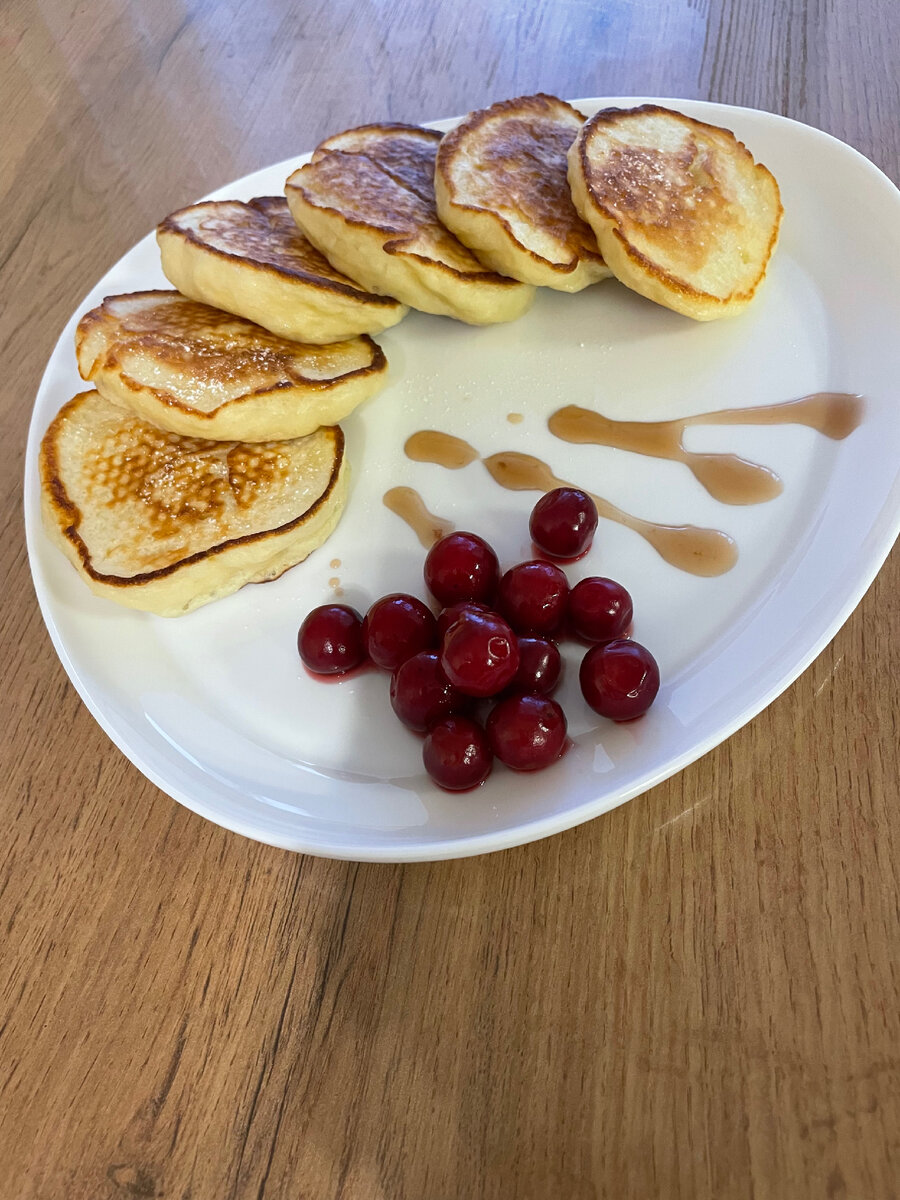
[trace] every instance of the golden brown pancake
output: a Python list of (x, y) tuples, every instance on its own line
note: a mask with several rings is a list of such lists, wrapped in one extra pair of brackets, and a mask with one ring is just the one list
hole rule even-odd
[(292, 174), (285, 186), (290, 209), (301, 229), (338, 269), (353, 277), (369, 290), (388, 293), (421, 310), (454, 317), (478, 325), (513, 319), (525, 311), (533, 298), (533, 289), (487, 268), (440, 223), (435, 206), (433, 182), (434, 159), (441, 135), (415, 126), (389, 125), (363, 127), (328, 139), (317, 148), (310, 162)]
[(127, 606), (168, 616), (179, 615), (233, 592), (246, 583), (273, 579), (324, 542), (339, 520), (346, 497), (347, 480), (340, 427), (324, 428), (304, 438), (256, 444), (185, 438), (157, 429), (91, 391), (78, 395), (61, 409), (42, 440), (40, 463), (43, 517), (47, 531), (68, 557), (92, 591)]
[(752, 299), (762, 281), (776, 243), (783, 210), (775, 177), (728, 131), (658, 106), (646, 105), (632, 110), (604, 109), (588, 120), (569, 153), (569, 180), (576, 208), (593, 229), (607, 264), (623, 283), (657, 302), (701, 321), (739, 313)]
[(300, 437), (324, 425), (335, 424), (384, 385), (388, 367), (382, 350), (367, 335), (328, 345), (308, 345), (280, 338), (248, 320), (189, 299), (174, 291), (150, 291), (110, 297), (80, 320), (76, 334), (76, 353), (81, 377), (92, 382), (104, 396), (163, 428), (187, 436), (255, 441)]
[(592, 229), (576, 214), (567, 179), (567, 154), (585, 119), (570, 105), (554, 97), (540, 94), (501, 102), (470, 115), (442, 139), (436, 159), (435, 188), (438, 214), (445, 225), (489, 267), (528, 283), (573, 292), (609, 276)]
[(372, 294), (336, 269), (299, 231), (283, 197), (259, 197), (247, 203), (235, 201), (202, 202), (169, 215), (158, 227), (157, 234), (165, 275), (185, 296), (247, 318), (280, 336), (303, 342), (321, 344), (343, 340), (364, 333), (378, 333), (398, 322), (408, 310), (392, 297)]

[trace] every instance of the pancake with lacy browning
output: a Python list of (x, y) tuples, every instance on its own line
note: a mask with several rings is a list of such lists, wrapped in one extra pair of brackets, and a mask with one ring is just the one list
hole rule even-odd
[(760, 286), (776, 243), (782, 212), (778, 186), (772, 174), (728, 131), (652, 104), (630, 110), (602, 109), (587, 121), (569, 152), (569, 181), (575, 206), (594, 231), (606, 262), (621, 282), (658, 303), (701, 321), (737, 314), (749, 304)]
[(247, 203), (236, 201), (203, 202), (180, 210), (165, 218), (156, 231), (164, 274), (185, 296), (254, 321), (279, 336), (307, 343), (324, 344), (344, 340), (363, 333), (376, 334), (400, 321), (408, 309), (388, 295), (373, 295), (331, 265), (297, 229), (283, 197), (259, 197)]
[(339, 427), (322, 428), (303, 439), (251, 444), (185, 438), (157, 429), (90, 390), (64, 405), (43, 438), (39, 457), (44, 525), (93, 592), (126, 606), (168, 616), (178, 616), (237, 590), (247, 583), (273, 579), (308, 556), (335, 529), (346, 501), (347, 485), (343, 435)]
[(297, 225), (334, 265), (371, 291), (392, 295), (414, 308), (480, 325), (512, 320), (521, 315), (533, 301), (533, 288), (486, 268), (437, 218), (434, 193), (434, 161), (441, 135), (434, 131), (407, 125), (369, 125), (328, 138), (315, 151), (310, 162), (293, 173), (286, 182), (286, 196)]
[(443, 138), (437, 151), (435, 172), (435, 190), (438, 214), (443, 223), (490, 268), (525, 282), (574, 293), (610, 275), (591, 228), (579, 217), (572, 202), (567, 177), (567, 152), (586, 119), (574, 107), (552, 96), (539, 94), (501, 102), (471, 114)]
[(76, 334), (76, 353), (80, 374), (108, 399), (122, 405), (161, 428), (187, 436), (254, 442), (301, 437), (324, 425), (334, 425), (383, 386), (388, 368), (382, 350), (367, 336), (320, 346), (299, 343), (278, 337), (254, 323), (170, 291), (149, 291), (109, 297), (80, 320)]

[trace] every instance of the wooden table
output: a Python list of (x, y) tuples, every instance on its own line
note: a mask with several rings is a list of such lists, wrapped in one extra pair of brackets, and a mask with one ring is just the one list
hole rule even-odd
[(474, 860), (395, 867), (312, 860), (251, 843), (204, 822), (157, 791), (114, 749), (80, 702), (52, 652), (29, 582), (20, 512), (25, 428), (43, 365), (66, 319), (90, 285), (165, 213), (244, 173), (309, 148), (324, 135), (369, 119), (421, 121), (541, 88), (564, 96), (634, 94), (708, 98), (780, 111), (844, 138), (900, 180), (900, 6), (868, 0), (844, 4), (794, 0), (512, 3), (438, 5), (419, 0), (69, 2), (8, 0), (0, 11), (2, 432), (3, 860), (0, 877), (0, 1191), (2, 1199), (451, 1198), (883, 1200), (900, 1195), (900, 923), (898, 919), (898, 705), (900, 560), (894, 555), (848, 624), (802, 678), (750, 725), (680, 775), (605, 817), (542, 843)]

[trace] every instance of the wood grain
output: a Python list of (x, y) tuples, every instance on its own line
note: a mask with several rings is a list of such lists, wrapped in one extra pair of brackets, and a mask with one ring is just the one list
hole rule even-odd
[(91, 284), (166, 212), (239, 175), (309, 148), (323, 135), (370, 118), (420, 121), (540, 88), (566, 96), (647, 94), (709, 98), (781, 111), (843, 137), (900, 180), (900, 7), (866, 0), (629, 3), (429, 4), (424, 0), (313, 1), (7, 2), (0, 11), (0, 158), (3, 397), (0, 409), (4, 691), (2, 812), (6, 846), (0, 872), (0, 1194), (13, 1200), (154, 1197), (200, 1200), (489, 1198), (883, 1200), (900, 1195), (898, 700), (900, 568), (895, 554), (845, 628), (800, 680), (754, 722), (677, 777), (603, 818), (546, 842), (475, 860), (396, 867), (316, 861), (253, 844), (203, 822), (161, 794), (117, 753), (83, 707), (56, 661), (30, 588), (21, 523), (23, 449), (32, 396), (57, 334)]

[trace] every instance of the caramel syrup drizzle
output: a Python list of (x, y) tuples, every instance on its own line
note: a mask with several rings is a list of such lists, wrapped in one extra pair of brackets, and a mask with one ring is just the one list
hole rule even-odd
[[(575, 405), (558, 410), (547, 422), (551, 432), (569, 442), (599, 444), (684, 463), (713, 497), (729, 504), (749, 504), (767, 501), (782, 492), (782, 481), (769, 469), (729, 453), (700, 454), (685, 450), (682, 441), (686, 427), (695, 424), (748, 425), (802, 424), (836, 441), (845, 438), (861, 423), (865, 404), (860, 396), (842, 393), (817, 393), (793, 401), (750, 408), (725, 409), (670, 421), (652, 422), (616, 421)], [(642, 536), (669, 564), (694, 575), (710, 577), (725, 573), (735, 565), (739, 553), (735, 541), (723, 531), (688, 525), (667, 525), (635, 517), (591, 492), (600, 516), (623, 525)], [(546, 463), (532, 455), (506, 450), (481, 460), (496, 483), (510, 490), (548, 491), (561, 486), (579, 486), (558, 478)], [(433, 429), (412, 434), (404, 446), (408, 458), (457, 470), (481, 457), (465, 440)], [(429, 513), (419, 495), (412, 488), (394, 488), (384, 495), (384, 503), (412, 526), (423, 546), (429, 547), (453, 528), (452, 524)]]
[(403, 447), (407, 457), (415, 461), (431, 463), (454, 470), (463, 468), (480, 457), (478, 453), (469, 443), (458, 437), (438, 431), (422, 430), (410, 436)]
[(686, 450), (683, 444), (684, 429), (692, 425), (804, 425), (832, 439), (842, 440), (856, 428), (862, 419), (864, 403), (860, 396), (842, 393), (817, 393), (784, 403), (748, 408), (726, 409), (669, 421), (649, 422), (617, 421), (580, 406), (571, 405), (558, 410), (549, 418), (548, 427), (554, 435), (567, 442), (597, 444), (684, 463), (713, 498), (728, 504), (739, 505), (755, 504), (772, 499), (782, 491), (782, 481), (770, 469), (729, 453), (697, 453)]
[[(666, 561), (690, 573), (703, 576), (714, 576), (729, 570), (737, 560), (737, 546), (724, 532), (689, 525), (668, 526), (631, 516), (600, 497), (593, 496), (599, 515), (627, 526), (646, 539)], [(559, 486), (574, 486), (556, 477), (546, 463), (532, 456), (512, 451), (491, 455), (481, 461), (497, 483), (508, 490), (532, 490), (545, 492)], [(481, 457), (471, 445), (452, 435), (429, 429), (412, 435), (405, 445), (406, 455), (417, 461), (430, 462), (448, 469), (458, 469)], [(395, 488), (385, 494), (384, 503), (409, 523), (424, 546), (429, 547), (453, 527), (436, 529), (438, 519), (429, 514), (417, 493), (409, 488)]]
[[(691, 574), (709, 577), (723, 574), (735, 565), (738, 555), (736, 542), (724, 532), (690, 525), (670, 526), (634, 517), (593, 493), (588, 493), (594, 501), (600, 516), (626, 526), (644, 538), (670, 564)], [(534, 456), (506, 450), (482, 460), (495, 482), (510, 490), (534, 490), (544, 492), (560, 487), (578, 486), (555, 476), (547, 464)]]
[(384, 495), (383, 502), (386, 507), (404, 520), (413, 530), (422, 546), (428, 549), (455, 528), (453, 522), (430, 513), (426, 507), (419, 493), (410, 487), (400, 486), (389, 489)]

